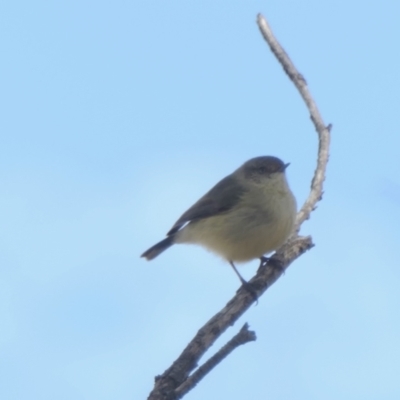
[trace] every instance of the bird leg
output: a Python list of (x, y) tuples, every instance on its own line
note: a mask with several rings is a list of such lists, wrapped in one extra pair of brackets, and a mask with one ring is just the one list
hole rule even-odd
[(250, 283), (245, 280), (240, 274), (236, 268), (236, 267), (232, 261), (229, 261), (229, 262), (233, 269), (236, 274), (240, 280), (242, 284), (242, 288), (243, 286), (252, 296), (254, 300), (258, 303), (258, 296), (256, 292)]
[(233, 269), (236, 274), (240, 280), (243, 285), (247, 284), (248, 283), (240, 274), (236, 268), (236, 267), (232, 261), (229, 261), (229, 262)]

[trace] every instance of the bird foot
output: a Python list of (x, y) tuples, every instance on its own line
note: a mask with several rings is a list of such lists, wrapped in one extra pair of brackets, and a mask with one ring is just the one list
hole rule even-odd
[(260, 264), (259, 268), (269, 266), (272, 268), (276, 269), (283, 274), (285, 273), (285, 269), (280, 261), (275, 258), (262, 256), (261, 258), (260, 256)]

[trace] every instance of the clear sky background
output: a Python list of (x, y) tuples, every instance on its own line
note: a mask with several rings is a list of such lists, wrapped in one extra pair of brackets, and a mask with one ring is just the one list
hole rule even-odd
[[(6, 400), (111, 400), (145, 399), (153, 385), (153, 377), (166, 369), (202, 325), (232, 297), (240, 284), (227, 263), (198, 247), (176, 246), (149, 264), (138, 256), (156, 241), (161, 240), (179, 215), (219, 180), (250, 157), (273, 154), (291, 163), (287, 176), (300, 205), (306, 198), (315, 164), (317, 139), (305, 106), (262, 39), (255, 22), (258, 11), (263, 13), (306, 80), (327, 124), (333, 123), (331, 155), (323, 200), (301, 231), (312, 235), (316, 246), (292, 265), (285, 274), (213, 348), (213, 352), (234, 335), (247, 320), (259, 339), (238, 349), (197, 386), (185, 399), (313, 399), (394, 400), (400, 399), (400, 270), (399, 266), (400, 226), (400, 50), (400, 2), (395, 0), (213, 1), (15, 1), (1, 2), (0, 13), (0, 398)], [(244, 265), (240, 271), (249, 279), (258, 267), (256, 262)]]

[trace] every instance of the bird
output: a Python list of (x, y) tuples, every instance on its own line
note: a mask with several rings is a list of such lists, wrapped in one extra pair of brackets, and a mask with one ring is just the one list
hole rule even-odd
[(174, 244), (196, 244), (204, 247), (220, 256), (230, 264), (243, 284), (247, 283), (242, 277), (234, 264), (259, 259), (263, 262), (267, 259), (265, 255), (276, 250), (284, 244), (293, 230), (296, 216), (296, 200), (288, 184), (285, 171), (289, 164), (274, 156), (260, 156), (248, 160), (232, 173), (221, 180), (186, 211), (179, 218), (167, 233), (166, 238), (157, 243), (144, 252), (141, 256), (150, 261)]

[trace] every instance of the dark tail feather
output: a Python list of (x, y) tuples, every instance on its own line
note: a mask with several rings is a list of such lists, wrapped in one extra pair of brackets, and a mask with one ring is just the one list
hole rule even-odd
[(173, 240), (173, 236), (170, 236), (156, 244), (143, 253), (141, 256), (142, 257), (146, 258), (147, 260), (151, 260), (158, 256), (161, 253), (171, 246), (174, 242)]

